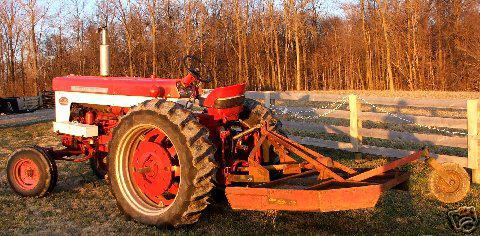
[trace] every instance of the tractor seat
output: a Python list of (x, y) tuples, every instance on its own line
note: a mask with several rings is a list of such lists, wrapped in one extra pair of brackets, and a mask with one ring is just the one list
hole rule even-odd
[(219, 109), (225, 109), (242, 106), (245, 100), (245, 84), (240, 84), (236, 85), (217, 88), (211, 91), (211, 93), (207, 96), (203, 102), (203, 107)]

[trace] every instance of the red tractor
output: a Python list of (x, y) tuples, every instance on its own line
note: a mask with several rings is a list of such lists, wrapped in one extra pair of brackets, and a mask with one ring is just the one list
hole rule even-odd
[(425, 157), (434, 168), (433, 187), (438, 198), (445, 202), (457, 202), (467, 194), (470, 182), (466, 173), (462, 168), (449, 164), (440, 164), (428, 156), (428, 150), (423, 150), (383, 166), (369, 170), (350, 168), (294, 142), (282, 135), (280, 122), (274, 118), (272, 112), (257, 101), (245, 98), (245, 84), (216, 88), (206, 96), (199, 85), (211, 82), (213, 78), (211, 71), (201, 60), (193, 56), (187, 56), (183, 62), (189, 73), (182, 79), (108, 77), (108, 46), (106, 42), (106, 33), (104, 29), (101, 59), (101, 76), (70, 76), (54, 78), (53, 83), (56, 105), (56, 120), (53, 125), (54, 131), (61, 136), (64, 149), (60, 150), (35, 146), (18, 150), (9, 158), (7, 166), (8, 180), (14, 191), (23, 196), (41, 197), (53, 191), (57, 178), (56, 161), (61, 160), (76, 162), (89, 161), (94, 172), (100, 178), (108, 177), (112, 192), (122, 210), (137, 221), (147, 224), (180, 226), (195, 223), (208, 205), (212, 191), (216, 189), (225, 190), (230, 205), (236, 209), (263, 210), (330, 211), (374, 207), (381, 193), (408, 180), (408, 173), (400, 170), (401, 166)]

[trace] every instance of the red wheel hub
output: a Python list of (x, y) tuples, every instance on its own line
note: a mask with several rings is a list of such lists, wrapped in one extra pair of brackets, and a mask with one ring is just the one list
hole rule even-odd
[(40, 179), (39, 169), (38, 167), (32, 160), (28, 159), (21, 159), (15, 164), (14, 169), (14, 176), (16, 181), (21, 188), (25, 190), (30, 190), (34, 189), (37, 185)]
[(145, 140), (140, 142), (133, 156), (131, 167), (133, 180), (142, 193), (146, 195), (146, 197), (157, 204), (165, 206), (170, 205), (173, 201), (178, 189), (178, 178), (176, 178), (176, 173), (179, 168), (176, 164), (176, 153), (173, 147), (164, 134), (159, 131), (152, 131), (143, 138)]

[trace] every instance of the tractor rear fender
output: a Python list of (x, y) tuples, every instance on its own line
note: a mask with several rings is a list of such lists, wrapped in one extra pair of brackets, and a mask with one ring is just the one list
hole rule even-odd
[(207, 108), (209, 115), (213, 116), (214, 120), (223, 120), (225, 121), (238, 120), (239, 115), (242, 111), (245, 100), (245, 84), (238, 84), (233, 86), (223, 87), (217, 88), (212, 91), (203, 102), (203, 106)]

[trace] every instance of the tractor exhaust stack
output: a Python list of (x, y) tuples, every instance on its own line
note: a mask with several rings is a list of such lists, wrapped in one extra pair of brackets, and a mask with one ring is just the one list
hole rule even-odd
[(107, 28), (108, 27), (104, 26), (98, 29), (101, 35), (100, 56), (100, 75), (105, 77), (110, 75), (110, 58), (108, 40), (108, 33)]

